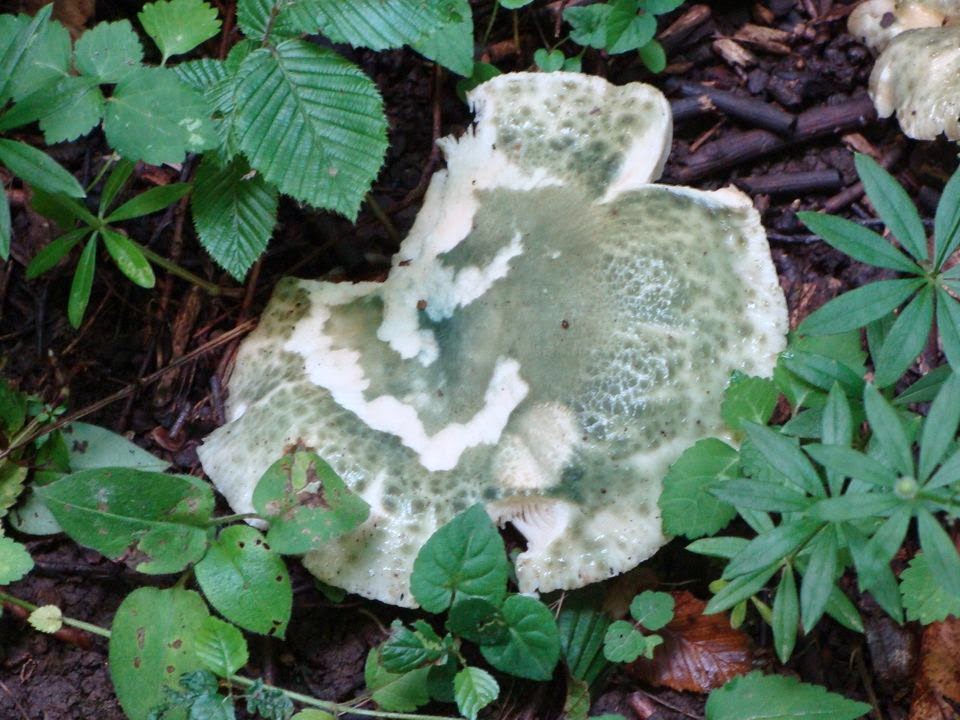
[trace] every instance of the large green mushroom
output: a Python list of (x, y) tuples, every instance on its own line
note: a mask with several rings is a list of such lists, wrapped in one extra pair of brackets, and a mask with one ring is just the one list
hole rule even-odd
[(759, 219), (748, 198), (732, 188), (711, 192), (650, 184), (661, 172), (672, 139), (669, 106), (657, 89), (637, 83), (616, 87), (597, 77), (563, 73), (524, 73), (497, 77), (471, 93), (477, 124), (462, 137), (441, 140), (448, 168), (435, 174), (416, 223), (397, 254), (386, 282), (340, 283), (286, 279), (280, 283), (256, 331), (243, 343), (231, 382), (227, 424), (209, 436), (199, 451), (204, 468), (237, 512), (249, 511), (258, 476), (291, 445), (314, 447), (371, 506), (370, 518), (354, 532), (307, 554), (304, 564), (320, 579), (359, 594), (399, 605), (414, 605), (408, 585), (415, 556), (427, 537), (461, 511), (481, 501), (495, 522), (512, 524), (527, 541), (515, 564), (521, 592), (579, 587), (631, 569), (664, 544), (657, 504), (662, 476), (683, 449), (702, 437), (723, 433), (720, 400), (731, 371), (768, 375), (785, 340), (786, 308)]

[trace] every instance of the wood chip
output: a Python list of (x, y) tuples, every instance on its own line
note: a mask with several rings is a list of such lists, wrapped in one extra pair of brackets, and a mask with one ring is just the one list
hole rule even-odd
[(743, 47), (734, 40), (730, 38), (721, 38), (714, 41), (712, 45), (713, 50), (729, 65), (733, 67), (745, 68), (753, 66), (757, 63), (756, 57), (750, 51)]
[(774, 28), (751, 24), (746, 24), (737, 30), (733, 37), (737, 41), (762, 49), (772, 54), (787, 55), (791, 53), (790, 41), (791, 37), (790, 33)]

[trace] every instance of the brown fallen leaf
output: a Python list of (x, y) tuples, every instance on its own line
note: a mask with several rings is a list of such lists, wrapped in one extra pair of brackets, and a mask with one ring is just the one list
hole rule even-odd
[(909, 714), (909, 720), (952, 720), (960, 716), (960, 649), (960, 619), (952, 617), (945, 621), (932, 623), (925, 628), (921, 639), (920, 662), (914, 686), (914, 695)]
[(652, 660), (642, 658), (626, 667), (628, 673), (644, 682), (677, 690), (704, 693), (721, 686), (731, 678), (749, 672), (752, 668), (753, 654), (749, 637), (742, 631), (733, 629), (726, 614), (702, 615), (706, 603), (687, 592), (672, 592), (675, 602), (675, 617), (669, 624), (657, 633), (663, 638), (663, 644), (657, 647)]

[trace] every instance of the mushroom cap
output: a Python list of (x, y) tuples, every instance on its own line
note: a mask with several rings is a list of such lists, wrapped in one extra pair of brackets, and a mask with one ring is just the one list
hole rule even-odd
[(688, 445), (705, 436), (723, 434), (720, 399), (732, 370), (769, 375), (785, 342), (787, 311), (759, 218), (747, 197), (733, 189), (711, 192), (649, 184), (661, 171), (671, 140), (670, 108), (657, 89), (637, 83), (616, 87), (597, 77), (563, 73), (523, 73), (496, 77), (470, 94), (477, 124), (461, 138), (442, 140), (448, 168), (435, 174), (414, 226), (398, 252), (386, 282), (353, 284), (285, 279), (278, 286), (258, 328), (241, 346), (230, 388), (228, 423), (210, 435), (199, 451), (204, 468), (237, 512), (250, 511), (252, 492), (261, 473), (293, 443), (313, 447), (371, 507), (370, 517), (360, 528), (307, 554), (304, 565), (323, 581), (390, 604), (414, 606), (408, 582), (417, 551), (435, 530), (478, 501), (498, 523), (511, 523), (527, 540), (515, 566), (521, 592), (574, 588), (629, 570), (664, 544), (657, 503), (665, 470)]
[(860, 39), (875, 52), (882, 52), (895, 37), (908, 30), (923, 28), (936, 28), (960, 23), (960, 0), (867, 0), (858, 5), (851, 14), (848, 21), (849, 32)]
[(960, 26), (953, 27), (921, 29), (904, 32), (895, 38), (877, 60), (870, 78), (870, 92), (880, 118), (895, 114), (905, 134), (916, 139), (931, 140), (943, 133), (951, 140), (960, 140)]

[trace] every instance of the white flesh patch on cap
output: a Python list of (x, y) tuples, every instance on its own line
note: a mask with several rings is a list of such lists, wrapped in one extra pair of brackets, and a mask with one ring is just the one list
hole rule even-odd
[(724, 432), (718, 407), (731, 371), (768, 375), (784, 343), (786, 308), (759, 219), (748, 198), (735, 190), (707, 192), (649, 184), (660, 174), (671, 142), (670, 109), (658, 90), (638, 83), (617, 88), (596, 77), (564, 73), (503, 75), (473, 91), (477, 125), (459, 140), (442, 140), (449, 168), (434, 175), (420, 213), (385, 282), (352, 284), (291, 280), (281, 282), (257, 329), (242, 345), (230, 386), (229, 423), (211, 435), (199, 451), (205, 469), (238, 513), (250, 510), (252, 491), (261, 473), (294, 442), (313, 447), (371, 506), (371, 518), (358, 530), (305, 556), (305, 565), (322, 580), (368, 597), (410, 606), (409, 577), (417, 551), (434, 531), (468, 506), (483, 501), (495, 521), (513, 524), (528, 540), (516, 566), (522, 592), (577, 587), (631, 569), (663, 544), (657, 505), (662, 475), (683, 449), (702, 437)]

